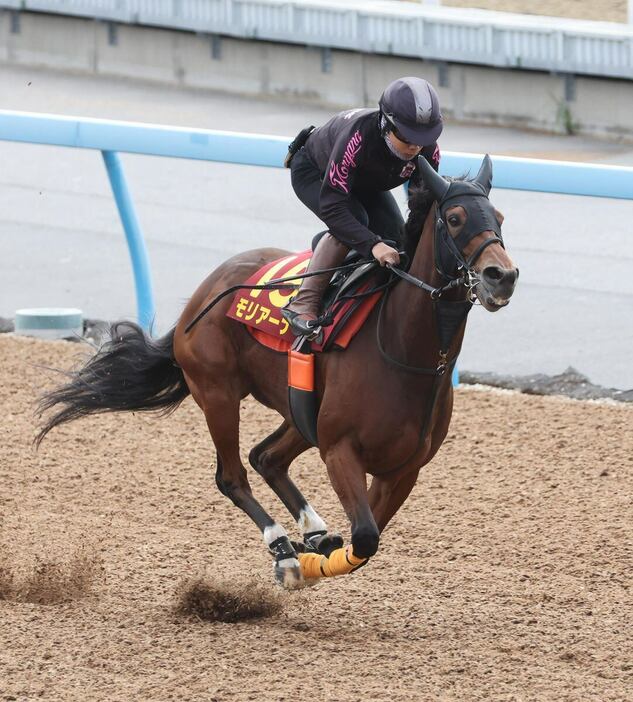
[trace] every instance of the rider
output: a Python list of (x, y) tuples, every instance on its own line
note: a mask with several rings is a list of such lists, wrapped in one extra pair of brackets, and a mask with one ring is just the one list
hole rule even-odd
[[(321, 127), (302, 130), (290, 147), (286, 163), (291, 169), (292, 186), (299, 199), (326, 224), (329, 230), (318, 240), (307, 271), (339, 266), (351, 248), (368, 258), (373, 257), (383, 266), (399, 264), (398, 250), (383, 240), (391, 240), (398, 246), (403, 243), (404, 221), (394, 197), (388, 191), (410, 179), (413, 185), (420, 181), (418, 157), (422, 155), (437, 171), (440, 157), (437, 141), (443, 126), (438, 96), (431, 84), (419, 77), (403, 77), (389, 84), (380, 98), (378, 110), (360, 108), (340, 112)], [(331, 276), (325, 275), (305, 278), (296, 296), (282, 311), (295, 336), (314, 334), (314, 320), (318, 317), (321, 298)]]

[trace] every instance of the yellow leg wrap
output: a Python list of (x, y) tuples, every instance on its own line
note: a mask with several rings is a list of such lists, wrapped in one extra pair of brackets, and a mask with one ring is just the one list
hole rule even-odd
[(298, 556), (303, 576), (308, 579), (313, 579), (348, 574), (355, 568), (366, 561), (367, 559), (359, 558), (354, 555), (352, 545), (334, 550), (329, 557), (322, 555), (311, 553), (299, 553)]

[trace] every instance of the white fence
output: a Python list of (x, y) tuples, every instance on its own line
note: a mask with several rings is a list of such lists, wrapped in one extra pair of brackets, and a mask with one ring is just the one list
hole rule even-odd
[(116, 22), (171, 28), (250, 39), (257, 39), (445, 61), (566, 73), (605, 76), (633, 80), (633, 26), (623, 24), (582, 21), (474, 10), (419, 5), (414, 3), (370, 0), (0, 0), (0, 8), (87, 17)]

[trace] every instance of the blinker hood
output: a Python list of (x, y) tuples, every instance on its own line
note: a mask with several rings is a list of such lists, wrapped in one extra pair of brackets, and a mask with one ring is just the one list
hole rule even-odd
[(473, 238), (484, 231), (492, 231), (501, 239), (501, 229), (493, 207), (480, 184), (472, 181), (452, 181), (445, 196), (439, 204), (441, 217), (445, 220), (445, 212), (453, 206), (463, 206), (467, 216), (462, 230), (456, 239), (457, 246), (461, 249)]
[[(480, 188), (470, 182), (456, 181), (451, 183), (447, 195), (438, 206), (435, 230), (435, 264), (438, 271), (443, 277), (449, 279), (453, 276), (453, 272), (459, 264), (464, 265), (464, 256), (463, 251), (471, 240), (484, 231), (490, 231), (494, 232), (495, 237), (487, 242), (498, 241), (503, 245), (501, 230), (494, 208)], [(446, 223), (446, 211), (455, 206), (462, 206), (466, 213), (466, 221), (458, 235), (454, 239), (449, 232)], [(477, 258), (482, 249), (488, 244), (484, 242), (473, 256)]]

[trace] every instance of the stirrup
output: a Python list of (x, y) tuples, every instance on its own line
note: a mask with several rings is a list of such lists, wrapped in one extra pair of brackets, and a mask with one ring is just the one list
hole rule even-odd
[(295, 337), (304, 337), (309, 341), (321, 344), (323, 336), (323, 330), (321, 325), (317, 323), (319, 320), (305, 320), (298, 318), (300, 313), (295, 312), (291, 310), (282, 309), (281, 314), (288, 321), (291, 330)]

